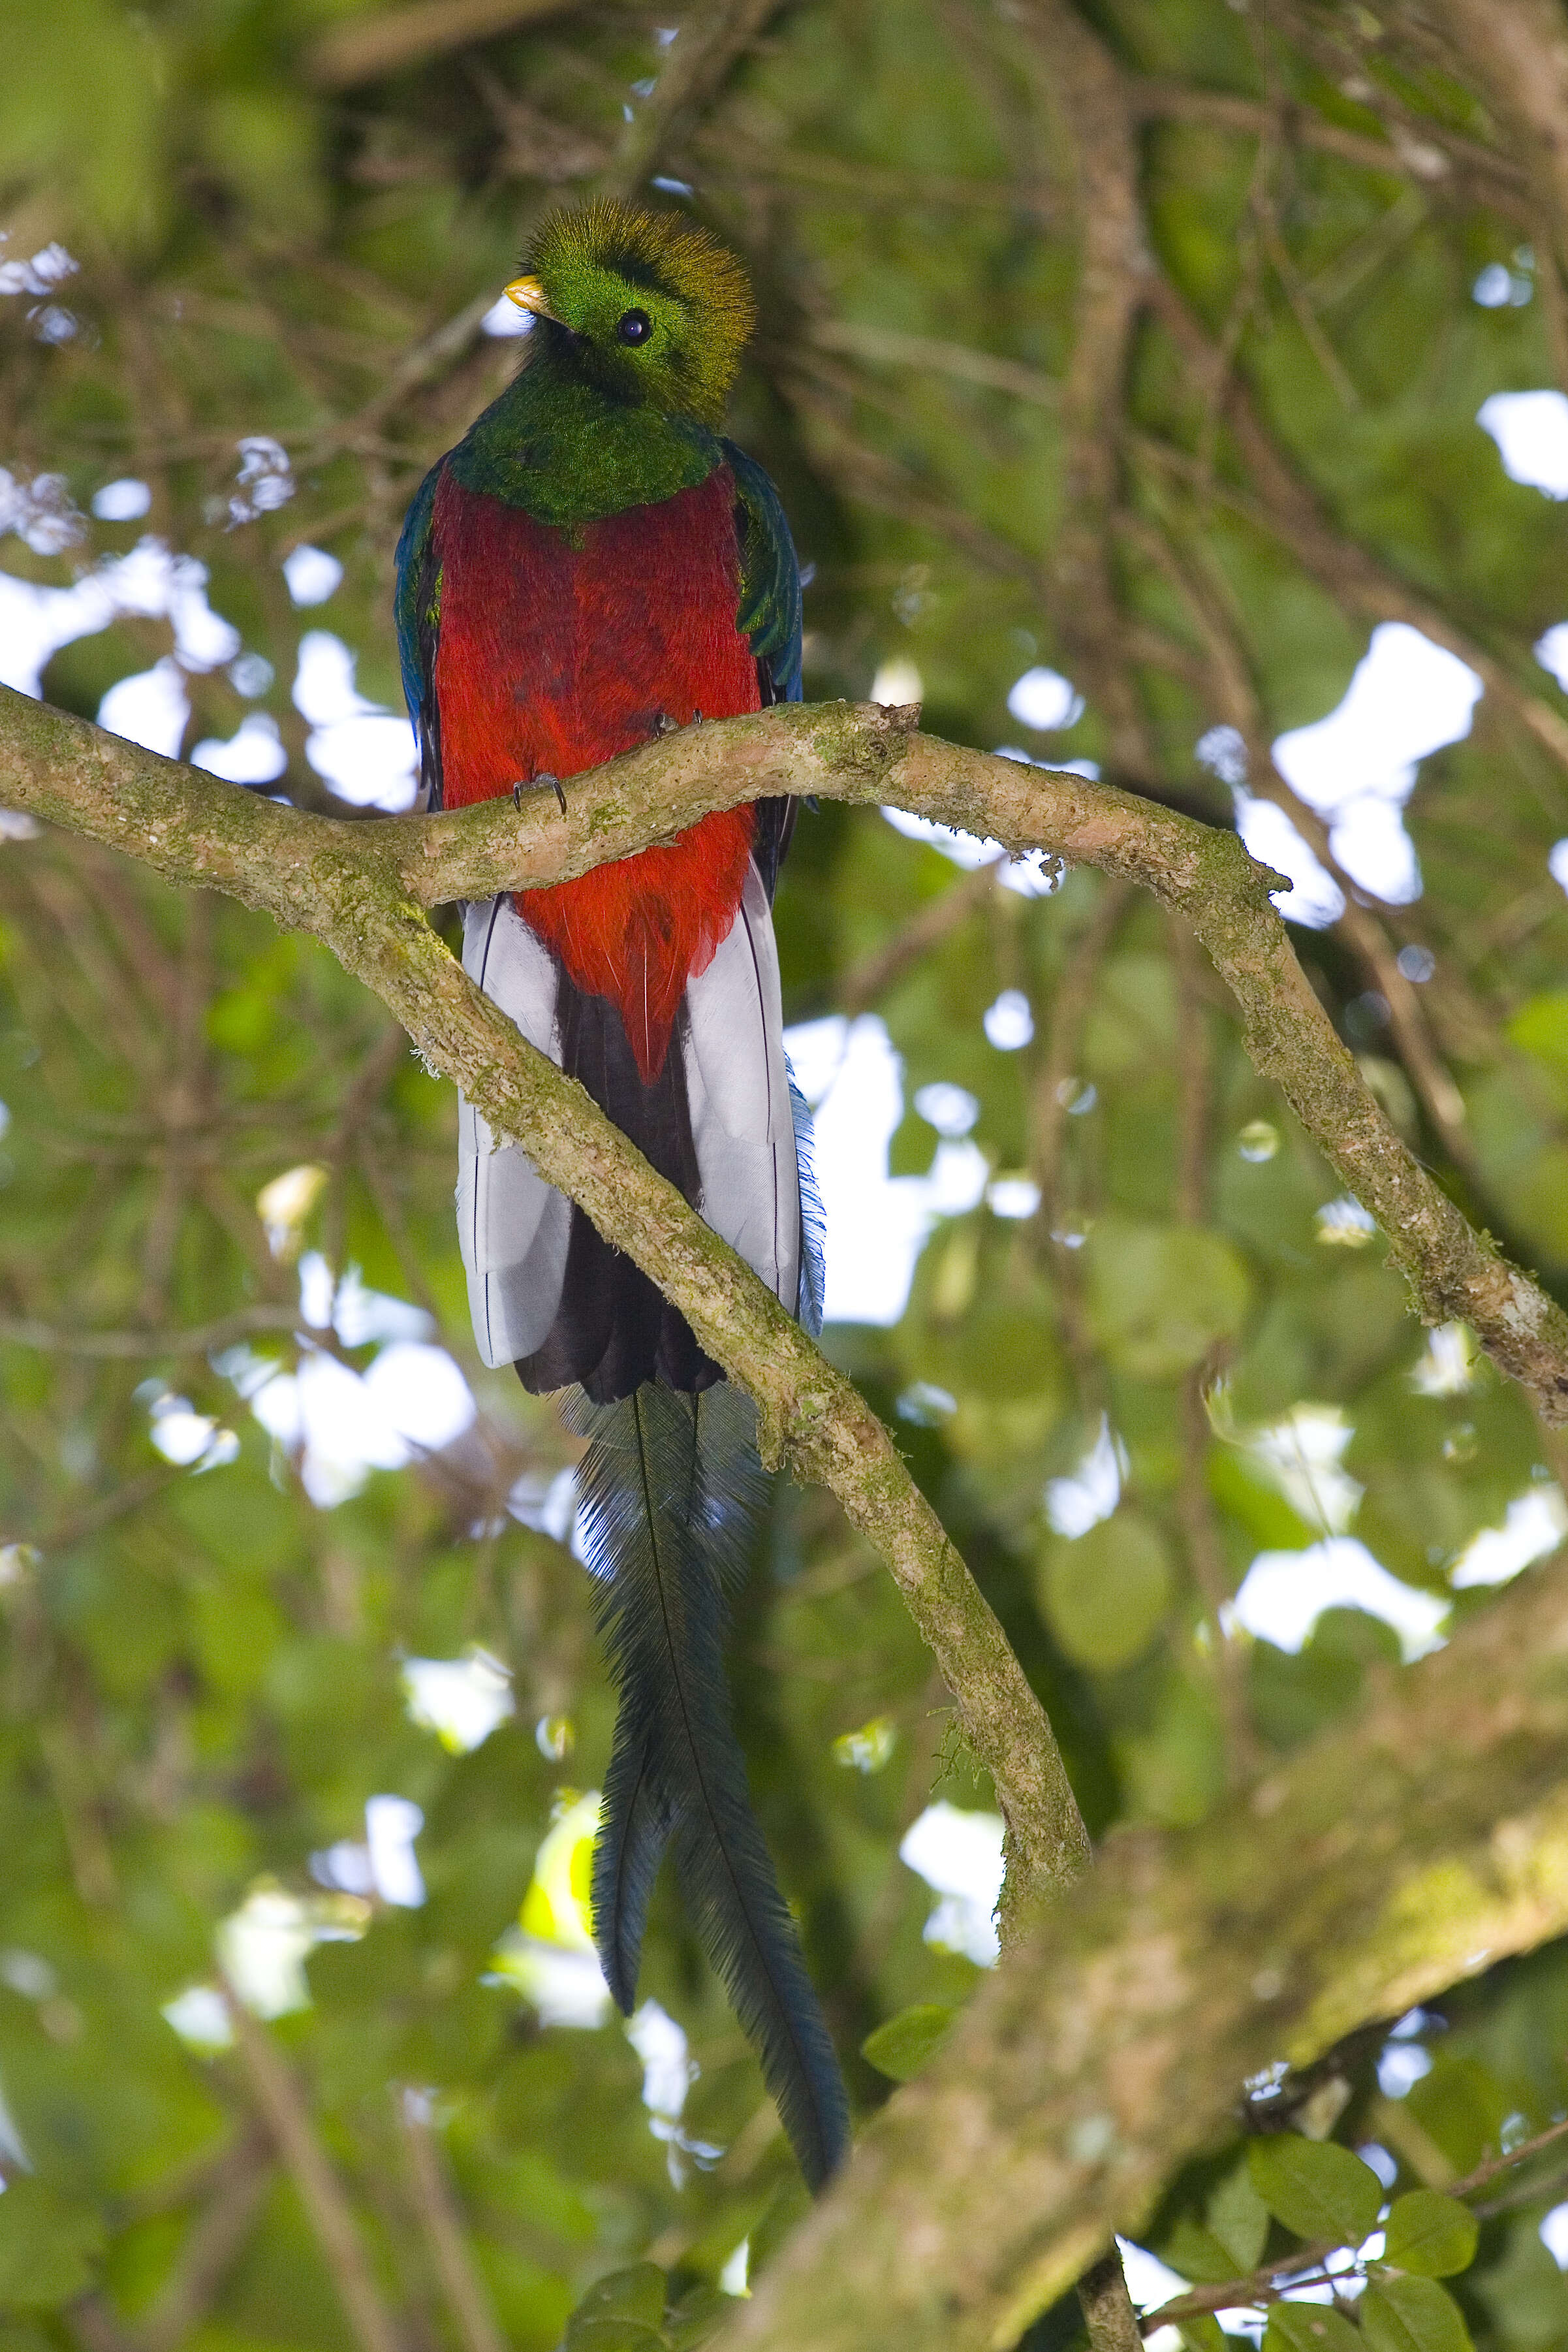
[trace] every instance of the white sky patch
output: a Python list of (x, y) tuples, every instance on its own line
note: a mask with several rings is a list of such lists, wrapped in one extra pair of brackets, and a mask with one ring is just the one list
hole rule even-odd
[(957, 1140), (968, 1135), (977, 1120), (980, 1107), (977, 1099), (967, 1090), (951, 1082), (937, 1081), (918, 1088), (914, 1098), (915, 1112), (945, 1139)]
[(395, 1907), (420, 1907), (425, 1900), (425, 1889), (413, 1843), (425, 1822), (421, 1807), (400, 1795), (376, 1795), (366, 1801), (364, 1842), (343, 1841), (310, 1856), (310, 1874), (323, 1886), (361, 1897), (375, 1896)]
[(1416, 2042), (1389, 2042), (1377, 2059), (1377, 2073), (1380, 2090), (1386, 2098), (1404, 2098), (1416, 2083), (1431, 2072), (1434, 2062), (1430, 2053)]
[[(1129, 2295), (1140, 2311), (1152, 2310), (1190, 2290), (1190, 2283), (1145, 2248), (1124, 2239), (1117, 2239)], [(1179, 2342), (1179, 2331), (1161, 2329), (1161, 2336), (1169, 2335), (1175, 2342)]]
[(1332, 1537), (1344, 1534), (1354, 1518), (1364, 1489), (1343, 1467), (1343, 1456), (1354, 1433), (1340, 1407), (1300, 1402), (1276, 1423), (1253, 1432), (1240, 1441), (1243, 1448), (1307, 1524)]
[(151, 510), (152, 494), (149, 484), (132, 478), (122, 478), (103, 486), (95, 495), (91, 502), (92, 514), (99, 520), (116, 522), (138, 520)]
[(315, 606), (325, 602), (336, 592), (344, 575), (341, 562), (327, 551), (308, 543), (300, 543), (283, 560), (282, 570), (291, 600), (297, 607)]
[(542, 2026), (592, 2031), (603, 2025), (613, 2003), (594, 1953), (565, 1948), (509, 1928), (504, 1935), (483, 1982), (511, 1985), (535, 2009)]
[(1407, 1661), (1439, 1646), (1448, 1605), (1442, 1598), (1410, 1587), (1390, 1574), (1357, 1539), (1334, 1536), (1301, 1550), (1263, 1552), (1254, 1560), (1229, 1610), (1247, 1632), (1292, 1654), (1300, 1651), (1322, 1611), (1338, 1606), (1359, 1608), (1388, 1623), (1399, 1636), (1403, 1654)]
[(14, 530), (37, 554), (55, 555), (78, 543), (85, 536), (86, 523), (70, 499), (65, 475), (51, 473), (39, 474), (29, 481), (0, 467), (0, 536)]
[(266, 713), (247, 713), (231, 739), (204, 739), (197, 743), (191, 753), (192, 764), (233, 783), (253, 786), (273, 782), (285, 772), (288, 761), (276, 720)]
[[(355, 1347), (382, 1341), (427, 1339), (435, 1328), (431, 1315), (410, 1302), (365, 1287), (359, 1266), (350, 1262), (340, 1280), (335, 1281), (328, 1260), (318, 1251), (302, 1255), (299, 1266), (301, 1314), (313, 1328), (333, 1328), (345, 1346)], [(317, 1172), (308, 1168), (292, 1171), (279, 1182)]]
[(516, 1712), (508, 1669), (486, 1651), (476, 1647), (459, 1660), (408, 1658), (401, 1667), (408, 1717), (422, 1727), (433, 1730), (451, 1753), (470, 1753)]
[(234, 2030), (225, 2003), (215, 1988), (208, 1985), (193, 1985), (162, 2007), (161, 2013), (183, 2042), (203, 2055), (214, 2055), (233, 2046)]
[(699, 2074), (698, 2065), (690, 2058), (687, 2037), (683, 2028), (653, 2000), (643, 2001), (624, 2028), (626, 2036), (643, 2065), (643, 2102), (649, 2112), (652, 2136), (668, 2145), (668, 2172), (673, 2185), (680, 2188), (685, 2176), (681, 2156), (689, 2154), (704, 2166), (716, 2159), (723, 2150), (690, 2137), (681, 2125), (688, 2088)]
[(1040, 1186), (1025, 1175), (1000, 1177), (988, 1187), (986, 1197), (992, 1213), (1004, 1219), (1022, 1220), (1032, 1216), (1040, 1207), (1041, 1197)]
[[(1002, 844), (991, 838), (984, 838), (890, 806), (883, 806), (883, 818), (906, 837), (925, 842), (964, 869), (968, 870), (1007, 856)], [(1050, 895), (1060, 884), (1061, 869), (1045, 862), (1042, 852), (1031, 852), (1020, 858), (1009, 860), (1000, 886), (1027, 898)], [(1006, 752), (1002, 755), (1024, 760), (1026, 755)]]
[(578, 1493), (575, 1469), (569, 1466), (554, 1473), (523, 1473), (515, 1482), (507, 1496), (507, 1510), (520, 1522), (562, 1544), (570, 1543), (577, 1513)]
[(1504, 471), (1512, 480), (1535, 488), (1552, 499), (1568, 499), (1568, 400), (1556, 389), (1493, 394), (1480, 405), (1476, 421), (1497, 443)]
[(1375, 1220), (1354, 1197), (1345, 1195), (1324, 1204), (1315, 1213), (1316, 1239), (1324, 1245), (1354, 1248), (1363, 1247), (1375, 1238), (1377, 1229)]
[(983, 1016), (982, 1025), (988, 1040), (997, 1050), (1009, 1052), (1021, 1049), (1031, 1042), (1034, 1034), (1034, 1022), (1029, 1000), (1020, 990), (1011, 988), (1003, 990)]
[(1293, 791), (1330, 822), (1333, 855), (1356, 883), (1385, 900), (1401, 904), (1420, 895), (1419, 869), (1400, 814), (1416, 782), (1416, 764), (1423, 757), (1468, 735), (1482, 683), (1467, 665), (1405, 623), (1377, 625), (1341, 705), (1316, 724), (1282, 734), (1273, 745), (1275, 762)]
[(394, 1340), (383, 1348), (363, 1376), (331, 1357), (310, 1350), (303, 1357), (296, 1372), (271, 1376), (249, 1396), (252, 1413), (287, 1452), (298, 1457), (299, 1476), (308, 1496), (319, 1507), (330, 1508), (361, 1491), (371, 1470), (402, 1468), (419, 1451), (434, 1451), (453, 1442), (474, 1420), (476, 1409), (466, 1381), (454, 1360), (439, 1348), (408, 1340)]
[(1532, 298), (1534, 289), (1531, 278), (1523, 270), (1514, 271), (1496, 261), (1485, 265), (1472, 284), (1471, 298), (1479, 306), (1489, 309), (1526, 306)]
[(183, 674), (175, 660), (164, 656), (151, 670), (121, 677), (101, 697), (97, 722), (110, 733), (171, 758), (177, 757), (191, 713)]
[(749, 2297), (750, 2291), (748, 2284), (749, 2240), (749, 2235), (740, 2242), (727, 2259), (717, 2274), (717, 2283), (721, 2292), (736, 2298)]
[(826, 1214), (826, 1319), (891, 1326), (904, 1312), (916, 1257), (936, 1216), (965, 1213), (982, 1198), (990, 1172), (983, 1153), (968, 1140), (943, 1139), (926, 1177), (889, 1177), (887, 1147), (903, 1114), (902, 1067), (880, 1017), (865, 1013), (852, 1023), (836, 1015), (789, 1030), (784, 1040), (801, 1090), (814, 1108), (816, 1171)]
[(1558, 1486), (1542, 1482), (1509, 1503), (1502, 1528), (1484, 1528), (1469, 1541), (1450, 1572), (1449, 1582), (1456, 1590), (1496, 1586), (1511, 1580), (1529, 1566), (1555, 1550), (1568, 1532), (1568, 1507)]
[(1475, 1386), (1478, 1374), (1478, 1352), (1472, 1334), (1464, 1323), (1450, 1321), (1431, 1329), (1425, 1351), (1410, 1373), (1411, 1384), (1418, 1393), (1433, 1397), (1451, 1396), (1465, 1393)]
[(365, 1806), (366, 1837), (372, 1883), (382, 1901), (400, 1907), (419, 1907), (425, 1900), (425, 1889), (414, 1850), (414, 1840), (425, 1821), (420, 1806), (400, 1795), (372, 1795)]
[(1539, 2232), (1542, 2242), (1560, 2270), (1568, 2272), (1568, 2202), (1553, 2207), (1543, 2218), (1539, 2225)]
[[(37, 698), (41, 689), (41, 672), (53, 654), (65, 645), (104, 629), (120, 614), (169, 618), (173, 628), (176, 658), (183, 668), (202, 672), (235, 659), (242, 648), (238, 632), (210, 607), (206, 593), (208, 570), (193, 557), (172, 555), (164, 541), (149, 535), (123, 557), (106, 560), (67, 588), (40, 587), (0, 571), (0, 681)], [(9, 478), (0, 476), (0, 499)]]
[(1254, 797), (1239, 787), (1234, 791), (1238, 829), (1244, 845), (1255, 859), (1289, 877), (1292, 887), (1289, 891), (1272, 893), (1275, 906), (1291, 919), (1312, 928), (1324, 928), (1337, 920), (1344, 910), (1344, 896), (1287, 816), (1274, 803)]
[(1070, 680), (1047, 667), (1034, 667), (1024, 672), (1010, 689), (1006, 704), (1010, 715), (1025, 725), (1040, 732), (1070, 730), (1082, 714), (1085, 703)]
[(916, 664), (907, 656), (896, 656), (883, 661), (876, 670), (870, 688), (869, 700), (884, 707), (904, 707), (923, 702), (925, 695), (924, 680)]
[[(288, 1259), (298, 1251), (303, 1226), (329, 1180), (329, 1171), (319, 1163), (300, 1163), (270, 1180), (256, 1193), (255, 1206), (265, 1230), (270, 1252), (274, 1258)], [(306, 1321), (326, 1323), (327, 1315), (315, 1316), (310, 1301), (301, 1297)]]
[(187, 1398), (166, 1392), (150, 1402), (151, 1440), (155, 1450), (172, 1464), (206, 1471), (235, 1460), (241, 1448), (236, 1433), (222, 1427), (214, 1418), (198, 1413)]
[(310, 1996), (303, 1963), (319, 1942), (358, 1939), (370, 1921), (369, 1906), (361, 1898), (342, 1894), (301, 1897), (265, 1882), (254, 1887), (242, 1906), (219, 1925), (215, 1941), (221, 1968), (238, 1998), (259, 2017), (270, 2020), (310, 2006)]
[(313, 729), (306, 746), (308, 761), (339, 797), (356, 805), (378, 806), (392, 814), (412, 807), (417, 793), (418, 753), (413, 730), (408, 720), (360, 696), (354, 684), (356, 657), (343, 642), (328, 631), (311, 630), (301, 639), (293, 700)]
[(381, 1349), (363, 1378), (373, 1408), (414, 1448), (434, 1452), (452, 1443), (474, 1423), (477, 1409), (465, 1379), (454, 1359), (440, 1347), (407, 1340), (394, 1340)]
[(643, 2100), (652, 2114), (668, 2124), (678, 2123), (696, 2069), (690, 2058), (686, 2033), (655, 2000), (643, 2002), (626, 2024), (627, 2038), (643, 2065)]
[(1113, 1514), (1119, 1503), (1126, 1464), (1125, 1451), (1103, 1414), (1096, 1440), (1072, 1474), (1048, 1481), (1042, 1496), (1048, 1520), (1054, 1532), (1071, 1539), (1082, 1536)]
[(993, 1916), (1001, 1892), (1003, 1822), (998, 1813), (959, 1809), (944, 1800), (928, 1806), (907, 1832), (899, 1847), (900, 1859), (941, 1897), (925, 1924), (924, 1939), (940, 1948), (960, 1952), (980, 1966), (993, 1966), (1000, 1953)]
[(294, 497), (296, 486), (287, 452), (272, 436), (246, 436), (236, 444), (239, 463), (235, 478), (236, 487), (227, 504), (230, 529), (256, 520), (260, 514), (277, 509)]
[(12, 297), (22, 294), (40, 296), (49, 293), (79, 269), (79, 263), (60, 242), (55, 240), (27, 259), (16, 258), (0, 262), (0, 296)]

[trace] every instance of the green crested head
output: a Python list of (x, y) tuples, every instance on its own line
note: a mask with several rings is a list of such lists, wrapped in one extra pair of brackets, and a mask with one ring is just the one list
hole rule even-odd
[(506, 289), (512, 300), (535, 314), (558, 362), (624, 403), (717, 426), (755, 319), (755, 303), (743, 266), (711, 233), (674, 215), (648, 213), (607, 198), (549, 216), (537, 232), (527, 257), (527, 273)]

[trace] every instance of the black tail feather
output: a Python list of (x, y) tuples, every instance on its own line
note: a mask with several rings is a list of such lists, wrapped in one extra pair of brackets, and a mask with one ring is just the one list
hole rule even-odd
[(747, 1537), (767, 1493), (750, 1405), (724, 1382), (695, 1395), (649, 1384), (616, 1403), (596, 1407), (579, 1397), (568, 1417), (591, 1442), (579, 1473), (590, 1564), (598, 1578), (597, 1612), (621, 1697), (593, 1875), (594, 1930), (607, 1979), (621, 2007), (631, 2009), (649, 1899), (665, 1843), (673, 1843), (683, 1895), (704, 1948), (760, 2058), (765, 2077), (808, 2181), (820, 2187), (848, 2152), (847, 2104), (832, 2045), (748, 1795), (743, 1758), (734, 1734), (723, 1657), (727, 1591), (745, 1572)]

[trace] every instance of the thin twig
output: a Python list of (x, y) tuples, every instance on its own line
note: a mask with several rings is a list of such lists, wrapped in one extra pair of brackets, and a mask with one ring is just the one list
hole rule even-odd
[(172, 2352), (205, 2315), (222, 2284), (246, 2244), (275, 2168), (271, 2147), (251, 2138), (229, 2152), (227, 2162), (214, 2183), (208, 2200), (188, 2232), (176, 2263), (138, 2326), (135, 2340), (138, 2352)]
[(298, 1307), (256, 1305), (206, 1324), (184, 1329), (141, 1330), (73, 1330), (32, 1318), (0, 1317), (0, 1344), (7, 1343), (47, 1352), (108, 1360), (205, 1356), (251, 1334), (267, 1331), (302, 1331), (308, 1328)]
[(872, 1006), (904, 972), (946, 939), (992, 896), (1009, 862), (1003, 853), (955, 879), (877, 950), (852, 967), (835, 991), (838, 1008), (851, 1016)]
[(460, 2213), (447, 2180), (429, 2124), (424, 2096), (416, 2091), (403, 2088), (394, 2091), (394, 2103), (407, 2158), (411, 2189), (454, 2320), (467, 2352), (507, 2352), (507, 2343), (496, 2322), (489, 2299), (468, 2244)]
[(258, 2108), (292, 2177), (361, 2352), (404, 2352), (402, 2336), (377, 2284), (361, 2231), (340, 2181), (322, 2147), (297, 2080), (271, 2037), (226, 1982), (220, 1987), (240, 2057)]

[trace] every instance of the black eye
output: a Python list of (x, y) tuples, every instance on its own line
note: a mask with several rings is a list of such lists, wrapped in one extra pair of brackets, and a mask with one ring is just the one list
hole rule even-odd
[(639, 309), (632, 309), (622, 314), (618, 322), (616, 331), (621, 341), (629, 345), (637, 345), (646, 341), (652, 331), (652, 322), (646, 312)]

